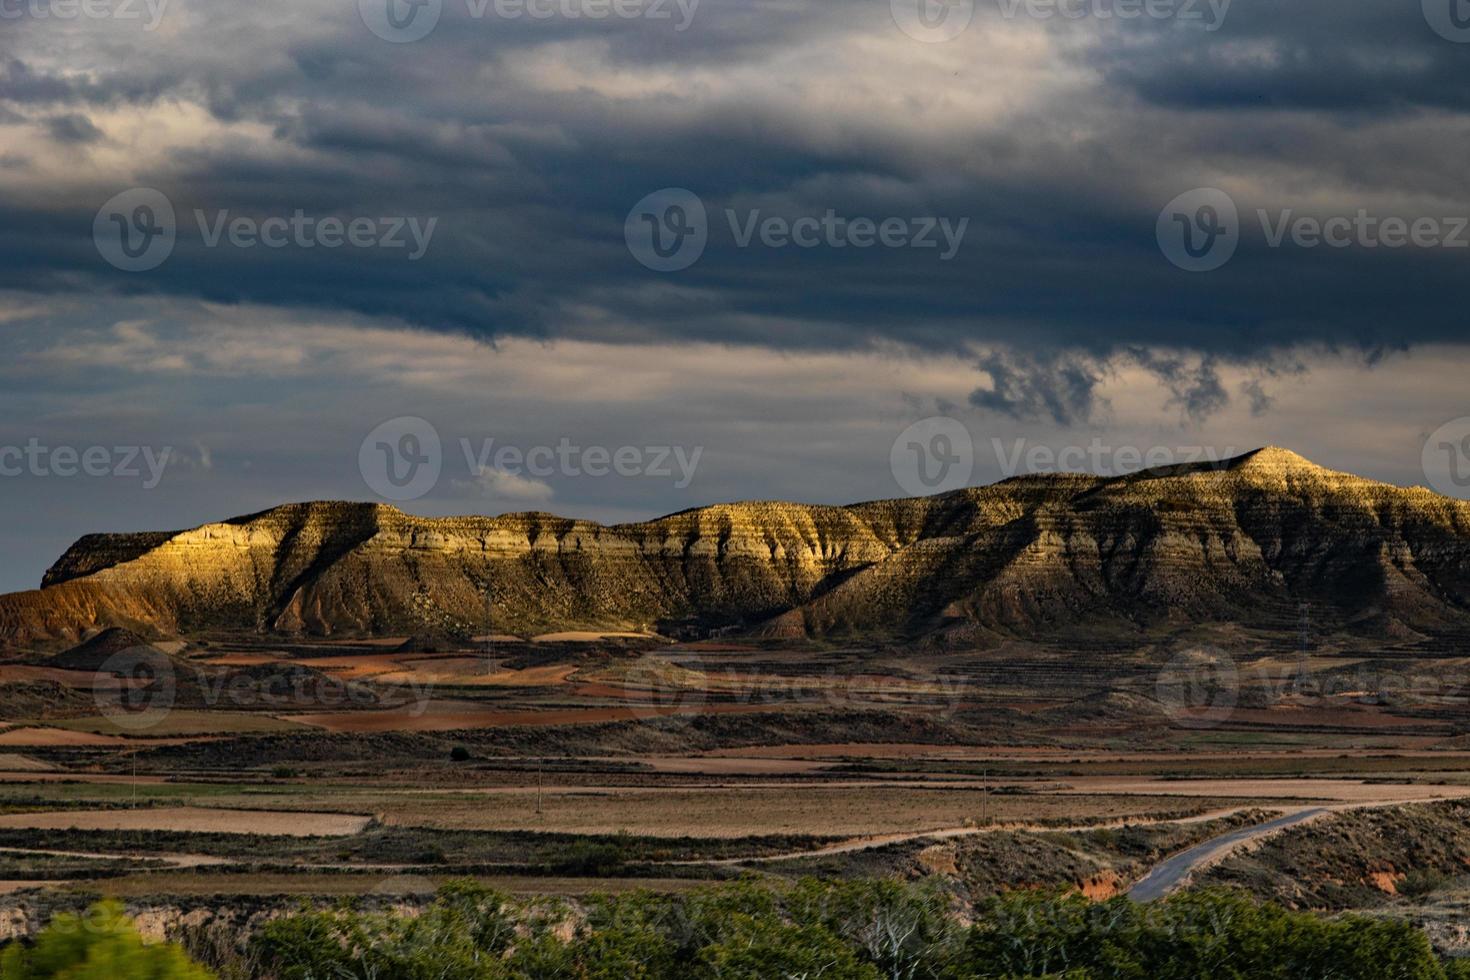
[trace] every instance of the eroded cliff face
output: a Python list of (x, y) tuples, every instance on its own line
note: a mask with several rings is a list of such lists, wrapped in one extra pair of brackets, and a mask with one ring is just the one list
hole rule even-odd
[(223, 629), (323, 635), (393, 635), (433, 630), (540, 632), (569, 629), (628, 630), (690, 621), (709, 627), (732, 625), (784, 634), (910, 637), (962, 625), (1005, 634), (1104, 621), (1139, 626), (1213, 620), (1250, 621), (1306, 598), (1342, 622), (1379, 622), (1409, 630), (1457, 628), (1470, 611), (1470, 506), (1420, 489), (1403, 489), (1325, 470), (1287, 451), (1268, 448), (1217, 467), (1186, 467), (1116, 479), (1070, 476), (1027, 477), (931, 498), (828, 507), (777, 503), (733, 504), (697, 509), (646, 523), (608, 527), (541, 514), (423, 520), (379, 504), (304, 503), (178, 533), (90, 536), (79, 541), (47, 575), (44, 589), (0, 598), (0, 633), (14, 642), (69, 641), (98, 626), (118, 625), (170, 634)]

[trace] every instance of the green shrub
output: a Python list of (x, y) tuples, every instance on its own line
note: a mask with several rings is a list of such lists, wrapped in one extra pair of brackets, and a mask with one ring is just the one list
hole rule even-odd
[(1149, 978), (1153, 980), (1315, 980), (1383, 980), (1439, 980), (1445, 975), (1425, 936), (1407, 923), (1349, 917), (1334, 920), (1259, 904), (1235, 893), (1189, 892), (1152, 905), (1138, 905), (1123, 897), (1095, 905), (1079, 897), (1055, 898), (1037, 895), (1009, 895), (988, 903), (969, 937), (961, 973), (974, 978), (1033, 977), (1081, 969), (1099, 976)]
[(620, 873), (626, 857), (626, 846), (618, 841), (587, 841), (579, 840), (567, 845), (559, 845), (542, 852), (542, 865), (548, 873), (580, 877), (610, 877)]
[(1411, 898), (1423, 898), (1443, 888), (1448, 882), (1447, 876), (1432, 870), (1415, 870), (1407, 873), (1404, 879), (1397, 884), (1397, 892), (1401, 895)]
[(644, 892), (588, 899), (577, 916), (558, 903), (521, 904), (469, 882), (450, 883), (419, 916), (403, 916), (351, 906), (284, 917), (266, 926), (254, 950), (268, 975), (285, 980), (356, 978), (387, 980), (542, 978), (548, 980), (764, 980), (769, 977), (823, 980), (1444, 980), (1470, 980), (1470, 964), (1438, 962), (1424, 934), (1404, 922), (1353, 917), (1329, 918), (1259, 904), (1237, 893), (1188, 892), (1145, 906), (1120, 898), (1104, 903), (1030, 892), (1003, 896), (980, 904), (969, 927), (960, 925), (951, 896), (933, 883), (805, 881), (775, 885), (748, 880), (671, 896)]
[(117, 902), (101, 902), (84, 915), (60, 914), (40, 933), (33, 947), (13, 944), (0, 955), (0, 976), (8, 980), (123, 980), (210, 980), (212, 973), (191, 961), (179, 947), (168, 944), (146, 945)]

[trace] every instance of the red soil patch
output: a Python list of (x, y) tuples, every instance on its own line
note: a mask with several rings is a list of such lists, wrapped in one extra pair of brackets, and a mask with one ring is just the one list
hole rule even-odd
[(60, 729), (27, 727), (12, 730), (0, 733), (0, 746), (123, 746), (136, 743), (123, 737)]
[(67, 811), (0, 815), (0, 828), (59, 830), (150, 830), (207, 833), (235, 833), (277, 836), (346, 836), (358, 833), (370, 822), (370, 818), (351, 814), (255, 811), (181, 807), (151, 809)]
[(68, 670), (64, 669), (16, 665), (0, 666), (0, 684), (15, 683), (54, 682), (68, 687), (90, 689), (97, 675), (91, 671)]
[(211, 666), (233, 666), (244, 667), (289, 662), (288, 658), (279, 655), (261, 654), (226, 654), (201, 661)]
[(426, 711), (415, 705), (387, 711), (336, 712), (286, 716), (286, 720), (314, 726), (335, 732), (432, 731), (507, 727), (579, 725), (643, 720), (655, 717), (678, 715), (757, 713), (770, 710), (765, 705), (708, 705), (693, 709), (669, 708), (624, 708), (618, 707), (575, 709), (523, 710), (512, 711), (491, 709), (468, 702), (433, 702)]
[(438, 657), (415, 661), (405, 669), (373, 676), (374, 682), (388, 684), (425, 683), (440, 683), (464, 686), (513, 687), (543, 687), (561, 685), (578, 669), (575, 665), (554, 665), (516, 670), (496, 670), (493, 663), (479, 657)]
[(1369, 706), (1343, 707), (1324, 709), (1294, 707), (1259, 709), (1233, 709), (1225, 720), (1230, 723), (1279, 728), (1311, 727), (1367, 729), (1418, 728), (1445, 728), (1446, 722), (1434, 719), (1414, 718), (1395, 715), (1380, 708)]

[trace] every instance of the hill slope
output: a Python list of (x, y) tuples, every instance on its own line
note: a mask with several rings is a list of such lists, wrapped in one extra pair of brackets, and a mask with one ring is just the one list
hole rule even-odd
[(48, 570), (41, 590), (0, 597), (0, 635), (14, 643), (71, 640), (100, 625), (171, 634), (223, 628), (324, 635), (400, 635), (439, 630), (479, 631), (487, 627), (487, 591), (496, 629), (528, 633), (560, 630), (738, 626), (790, 634), (913, 637), (956, 626), (1000, 634), (1075, 627), (1102, 622), (1138, 627), (1196, 622), (1265, 620), (1305, 598), (1326, 618), (1419, 631), (1459, 630), (1470, 618), (1470, 504), (1325, 470), (1283, 449), (1264, 449), (1217, 466), (1187, 466), (1108, 479), (1068, 475), (1024, 477), (935, 497), (833, 507), (750, 502), (701, 508), (643, 523), (610, 527), (538, 513), (424, 520), (375, 503), (293, 504), (179, 533), (87, 536)]

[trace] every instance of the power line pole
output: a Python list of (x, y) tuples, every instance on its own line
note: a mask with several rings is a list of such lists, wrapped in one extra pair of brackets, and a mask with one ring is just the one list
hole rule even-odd
[(1302, 602), (1299, 606), (1299, 647), (1296, 677), (1295, 682), (1295, 693), (1305, 696), (1308, 692), (1308, 682), (1310, 675), (1309, 655), (1311, 630), (1310, 615), (1310, 603)]
[(485, 589), (486, 632), (485, 641), (485, 672), (488, 674), (493, 672), (494, 641), (494, 627), (493, 604), (490, 579), (487, 574)]

